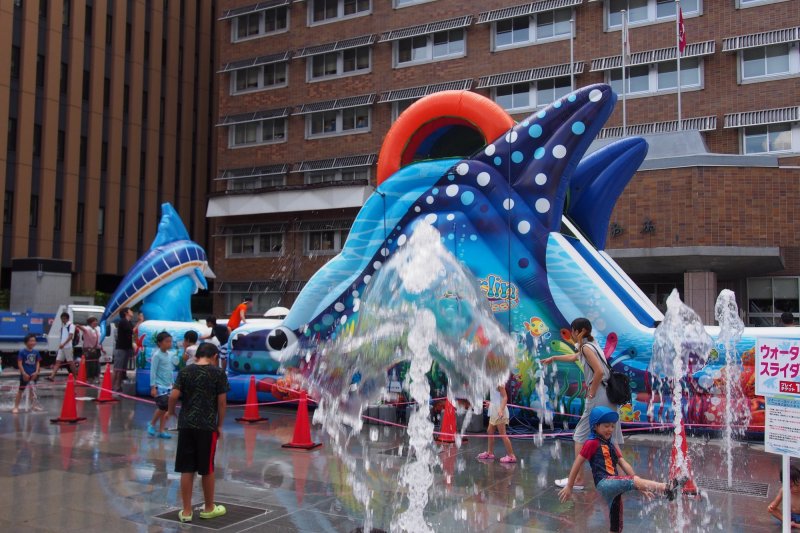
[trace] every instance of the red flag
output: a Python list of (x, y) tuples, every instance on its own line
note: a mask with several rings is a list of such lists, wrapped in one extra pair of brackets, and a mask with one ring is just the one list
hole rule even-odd
[(680, 53), (683, 53), (686, 47), (686, 36), (683, 16), (681, 8), (679, 6), (678, 11), (678, 48)]

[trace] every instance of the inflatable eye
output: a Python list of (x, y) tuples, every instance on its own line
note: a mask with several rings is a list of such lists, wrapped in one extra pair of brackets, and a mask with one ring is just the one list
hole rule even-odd
[(282, 361), (293, 355), (297, 350), (297, 337), (290, 329), (283, 327), (278, 327), (268, 334), (266, 341), (266, 346), (271, 355), (275, 360)]

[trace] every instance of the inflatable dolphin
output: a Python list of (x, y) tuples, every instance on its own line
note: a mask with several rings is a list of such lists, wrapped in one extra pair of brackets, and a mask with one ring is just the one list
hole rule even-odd
[(100, 320), (101, 331), (105, 332), (105, 324), (124, 307), (129, 307), (144, 299), (142, 310), (147, 320), (165, 320), (185, 322), (191, 322), (192, 318), (190, 305), (191, 295), (201, 288), (207, 288), (205, 274), (209, 271), (205, 250), (191, 239), (179, 215), (168, 202), (161, 205), (162, 213), (156, 236), (150, 248), (133, 266), (112, 295)]

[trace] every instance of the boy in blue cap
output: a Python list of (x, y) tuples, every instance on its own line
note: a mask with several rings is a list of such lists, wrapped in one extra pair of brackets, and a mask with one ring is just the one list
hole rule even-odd
[[(663, 495), (670, 501), (674, 500), (679, 489), (686, 483), (687, 479), (673, 479), (666, 483), (643, 479), (637, 476), (629, 463), (623, 458), (620, 449), (610, 440), (619, 417), (618, 413), (608, 407), (596, 406), (590, 413), (590, 438), (584, 444), (571, 469), (567, 484), (559, 493), (561, 503), (570, 498), (575, 480), (585, 461), (589, 461), (596, 488), (605, 497), (610, 509), (610, 532), (621, 532), (623, 524), (623, 507), (621, 495), (627, 491), (638, 490), (650, 498), (655, 494)], [(621, 468), (627, 476), (617, 475), (617, 467)]]

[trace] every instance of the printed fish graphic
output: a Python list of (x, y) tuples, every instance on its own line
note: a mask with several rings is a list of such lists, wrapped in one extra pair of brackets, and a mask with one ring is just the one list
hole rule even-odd
[[(626, 139), (612, 144), (583, 159), (584, 153), (613, 110), (617, 98), (608, 85), (593, 85), (571, 93), (522, 121), (468, 159), (451, 158), (416, 162), (404, 167), (378, 186), (356, 217), (342, 252), (316, 273), (301, 292), (281, 328), (248, 333), (248, 344), (264, 344), (273, 358), (290, 366), (300, 363), (297, 355), (321, 341), (335, 338), (340, 328), (357, 317), (360, 297), (376, 271), (407, 240), (417, 223), (424, 221), (437, 228), (447, 248), (468, 267), (478, 280), (490, 280), (517, 301), (495, 311), (495, 318), (513, 332), (525, 333), (524, 320), (535, 315), (551, 327), (561, 327), (575, 316), (580, 303), (562, 304), (556, 300), (580, 285), (603, 283), (610, 288), (596, 300), (599, 307), (609, 299), (627, 309), (625, 319), (638, 323), (642, 334), (663, 316), (608, 256), (600, 254), (593, 243), (602, 248), (614, 202), (645, 157), (647, 146), (643, 139)], [(576, 257), (591, 267), (583, 269), (570, 268)]]
[(147, 320), (163, 320), (191, 322), (192, 318), (190, 303), (192, 295), (200, 288), (207, 289), (206, 274), (210, 274), (205, 251), (200, 245), (191, 240), (179, 215), (168, 202), (161, 205), (162, 213), (156, 236), (149, 250), (134, 264), (110, 298), (100, 321), (101, 332), (105, 332), (105, 324), (124, 307), (130, 307), (143, 300), (142, 310)]

